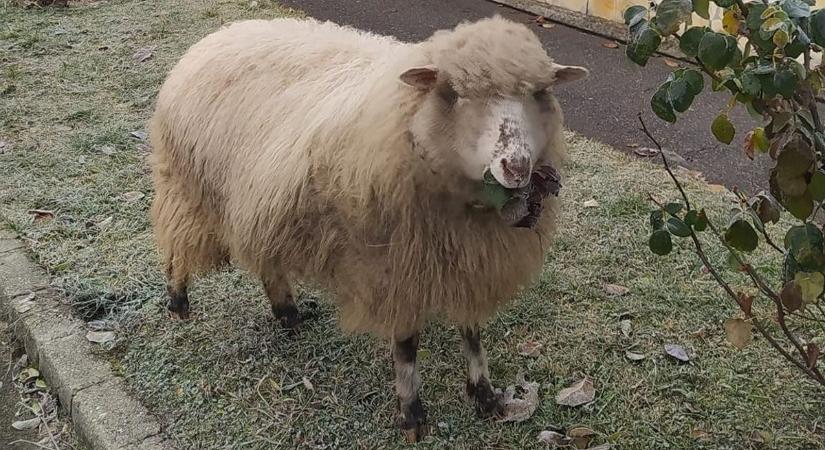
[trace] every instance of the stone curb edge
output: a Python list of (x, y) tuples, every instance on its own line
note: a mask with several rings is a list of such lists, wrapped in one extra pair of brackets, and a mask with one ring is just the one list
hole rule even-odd
[(27, 257), (24, 244), (11, 232), (0, 227), (0, 313), (7, 318), (17, 338), (23, 342), (31, 364), (36, 366), (59, 398), (61, 407), (71, 418), (80, 440), (94, 450), (169, 450), (175, 448), (164, 435), (159, 424), (146, 408), (126, 391), (124, 382), (113, 374), (109, 363), (94, 355), (91, 343), (85, 338), (86, 328), (84, 323), (73, 316), (62, 294), (50, 288), (49, 276)]

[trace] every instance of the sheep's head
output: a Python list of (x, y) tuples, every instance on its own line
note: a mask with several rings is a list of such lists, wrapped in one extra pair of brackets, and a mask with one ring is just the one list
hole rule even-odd
[(587, 77), (588, 71), (584, 67), (556, 65), (547, 54), (535, 34), (524, 26), (498, 17), (462, 25), (451, 31), (439, 32), (422, 45), (430, 52), (431, 64), (412, 67), (400, 74), (401, 81), (425, 93), (423, 100), (413, 118), (410, 130), (415, 140), (433, 156), (432, 161), (472, 180), (481, 181), (486, 173), (507, 189), (520, 189), (531, 182), (531, 175), (537, 168), (557, 161), (563, 132), (561, 111), (553, 94), (554, 85)]

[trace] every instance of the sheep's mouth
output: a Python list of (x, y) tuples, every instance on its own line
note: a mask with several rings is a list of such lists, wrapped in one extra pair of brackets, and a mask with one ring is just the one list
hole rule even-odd
[(514, 227), (531, 229), (535, 227), (541, 215), (544, 200), (550, 195), (558, 196), (561, 187), (559, 172), (551, 165), (547, 164), (538, 167), (531, 175), (530, 182), (524, 188), (512, 189), (506, 188), (496, 181), (488, 171), (483, 178), (483, 201), (487, 206), (498, 210), (499, 214), (504, 221)]

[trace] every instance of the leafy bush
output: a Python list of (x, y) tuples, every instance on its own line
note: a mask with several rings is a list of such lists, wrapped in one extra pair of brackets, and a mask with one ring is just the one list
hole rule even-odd
[[(825, 239), (816, 219), (825, 199), (825, 134), (817, 106), (825, 81), (825, 67), (812, 65), (811, 53), (821, 53), (825, 44), (825, 10), (811, 10), (811, 4), (798, 0), (766, 1), (745, 3), (741, 0), (713, 0), (723, 13), (721, 32), (704, 26), (691, 26), (693, 13), (709, 20), (709, 0), (662, 0), (656, 7), (632, 6), (623, 13), (630, 37), (626, 52), (630, 60), (643, 67), (666, 39), (676, 39), (681, 51), (696, 62), (694, 67), (675, 69), (653, 95), (649, 106), (658, 117), (673, 124), (706, 87), (705, 74), (710, 80), (711, 90), (731, 96), (727, 106), (710, 122), (710, 131), (721, 143), (730, 144), (737, 132), (729, 117), (732, 109), (741, 104), (761, 125), (746, 133), (743, 152), (749, 159), (766, 152), (775, 163), (767, 183), (771, 191), (749, 196), (736, 189), (737, 204), (728, 224), (722, 228), (710, 221), (704, 211), (693, 206), (661, 153), (667, 170), (682, 195), (681, 201), (663, 204), (652, 198), (658, 207), (651, 213), (649, 247), (660, 256), (672, 252), (674, 238), (689, 238), (707, 269), (741, 311), (740, 317), (730, 318), (724, 326), (729, 341), (741, 349), (750, 342), (753, 327), (766, 338), (767, 342), (814, 381), (825, 387), (817, 342), (825, 337), (825, 308), (822, 303), (825, 280)], [(709, 261), (698, 233), (708, 233), (729, 251), (730, 263), (746, 275), (759, 295), (751, 296), (733, 289)], [(749, 263), (746, 256), (762, 243), (776, 250), (775, 273), (782, 273), (782, 281), (772, 281)], [(778, 222), (785, 212), (797, 223), (787, 229), (780, 246), (770, 237), (778, 227), (765, 227)], [(642, 122), (645, 133), (652, 137)]]

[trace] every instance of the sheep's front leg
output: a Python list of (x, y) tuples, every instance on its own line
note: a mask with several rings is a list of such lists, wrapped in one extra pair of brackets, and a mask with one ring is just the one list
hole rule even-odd
[(419, 339), (418, 332), (410, 337), (403, 339), (394, 340), (393, 359), (396, 378), (395, 382), (400, 411), (399, 424), (402, 432), (408, 442), (413, 443), (421, 440), (427, 435), (426, 412), (420, 400), (418, 393), (421, 382), (416, 362), (416, 358)]
[(478, 326), (474, 326), (461, 329), (463, 341), (463, 351), (468, 363), (468, 378), (466, 388), (468, 396), (474, 401), (478, 412), (481, 417), (488, 417), (501, 415), (503, 411), (503, 406), (500, 394), (496, 394), (489, 380), (489, 372), (486, 354), (480, 340), (480, 330)]

